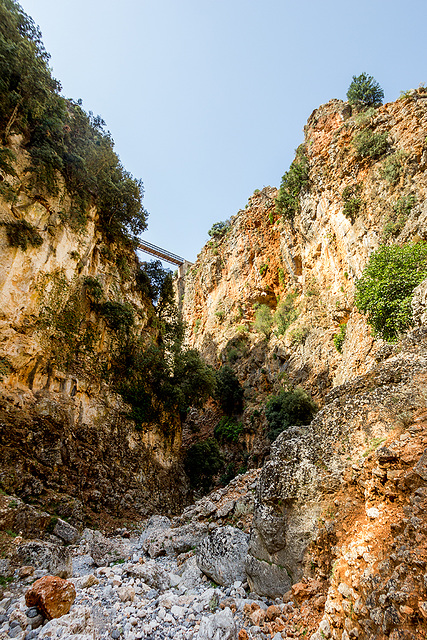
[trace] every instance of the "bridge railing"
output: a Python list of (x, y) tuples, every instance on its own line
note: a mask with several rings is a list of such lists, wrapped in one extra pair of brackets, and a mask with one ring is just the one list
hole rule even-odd
[(180, 266), (184, 264), (185, 260), (181, 257), (157, 246), (144, 240), (140, 240), (138, 247), (141, 250), (173, 264)]

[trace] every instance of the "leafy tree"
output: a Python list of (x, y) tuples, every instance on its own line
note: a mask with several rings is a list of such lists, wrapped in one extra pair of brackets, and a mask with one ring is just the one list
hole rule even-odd
[(216, 380), (215, 397), (219, 403), (223, 411), (228, 415), (241, 412), (243, 405), (243, 389), (234, 371), (228, 365), (224, 365), (215, 374)]
[(172, 383), (175, 387), (176, 391), (174, 395), (181, 414), (185, 414), (190, 406), (201, 407), (214, 392), (215, 386), (215, 377), (214, 370), (203, 361), (199, 353), (196, 349), (188, 349), (179, 352), (175, 358)]
[(136, 277), (136, 281), (139, 288), (154, 301), (158, 300), (164, 286), (166, 279), (171, 273), (169, 269), (164, 269), (160, 260), (154, 260), (147, 262), (140, 263)]
[(350, 104), (365, 107), (374, 106), (378, 106), (382, 104), (384, 97), (384, 91), (373, 77), (363, 72), (360, 76), (353, 76), (352, 81), (347, 92), (347, 98)]
[[(146, 228), (147, 213), (142, 205), (143, 189), (141, 181), (133, 178), (123, 167), (114, 149), (114, 142), (100, 117), (85, 113), (80, 104), (59, 95), (60, 85), (52, 76), (48, 65), (49, 57), (43, 46), (40, 32), (31, 19), (14, 0), (0, 0), (0, 131), (2, 142), (6, 145), (11, 131), (22, 132), (31, 161), (29, 169), (32, 185), (36, 190), (53, 194), (58, 192), (58, 178), (61, 173), (73, 202), (66, 218), (71, 225), (76, 218), (79, 226), (84, 223), (88, 206), (96, 204), (103, 233), (110, 239), (121, 242), (132, 241)], [(14, 175), (11, 152), (0, 148), (0, 164), (3, 170)]]
[(223, 237), (229, 229), (230, 227), (230, 222), (231, 221), (227, 220), (226, 221), (214, 223), (210, 230), (208, 231), (208, 235), (213, 238), (215, 239), (219, 239)]
[(294, 389), (282, 389), (278, 395), (271, 396), (267, 402), (265, 412), (269, 428), (268, 437), (271, 441), (275, 440), (280, 433), (288, 427), (294, 425), (296, 426), (309, 424), (317, 410), (317, 405), (302, 388), (298, 387)]
[(276, 212), (283, 215), (285, 219), (293, 220), (294, 216), (300, 209), (299, 197), (302, 190), (307, 186), (309, 179), (309, 162), (305, 152), (305, 145), (300, 145), (296, 152), (296, 156), (289, 169), (284, 175), (282, 179), (278, 195), (276, 199)]
[(217, 441), (213, 437), (204, 441), (194, 444), (187, 450), (184, 461), (185, 470), (190, 480), (190, 483), (193, 488), (200, 488), (206, 492), (212, 484), (212, 478), (221, 468), (224, 464)]
[(402, 246), (382, 246), (372, 253), (360, 279), (356, 283), (356, 292), (355, 303), (360, 312), (368, 313), (368, 322), (372, 327), (375, 335), (379, 336), (388, 341), (395, 341), (401, 333), (412, 325), (411, 301), (413, 292), (416, 286), (427, 277), (427, 243), (422, 242), (414, 244), (406, 244)]

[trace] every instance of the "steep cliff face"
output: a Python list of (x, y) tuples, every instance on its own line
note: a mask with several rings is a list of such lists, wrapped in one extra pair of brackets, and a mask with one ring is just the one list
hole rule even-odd
[[(402, 244), (426, 239), (427, 92), (422, 88), (403, 99), (371, 111), (352, 114), (350, 106), (336, 99), (314, 111), (305, 128), (304, 152), (309, 162), (309, 181), (299, 194), (299, 210), (293, 220), (284, 220), (275, 213), (276, 190), (268, 187), (250, 197), (248, 205), (232, 219), (227, 233), (207, 243), (187, 278), (183, 307), (188, 327), (188, 341), (201, 349), (213, 364), (231, 363), (245, 388), (245, 423), (249, 427), (255, 408), (261, 414), (257, 427), (259, 440), (263, 425), (262, 410), (268, 394), (279, 389), (282, 381), (304, 386), (322, 407), (310, 425), (287, 428), (272, 445), (257, 487), (246, 572), (252, 590), (270, 597), (279, 597), (292, 588), (292, 597), (301, 605), (292, 636), (303, 637), (313, 619), (321, 622), (311, 639), (425, 638), (427, 609), (425, 512), (426, 480), (426, 280), (417, 287), (412, 301), (414, 328), (393, 345), (373, 336), (370, 327), (354, 305), (355, 284), (373, 251), (383, 244)], [(383, 145), (380, 151), (365, 154), (367, 138)], [(336, 350), (333, 339), (340, 331), (342, 325), (342, 351)], [(296, 631), (303, 617), (308, 627)]]
[(120, 351), (128, 339), (130, 324), (142, 343), (156, 337), (155, 316), (151, 300), (142, 293), (135, 280), (138, 265), (133, 249), (106, 241), (97, 224), (97, 212), (94, 207), (88, 212), (86, 224), (79, 224), (69, 215), (74, 203), (63, 186), (54, 198), (31, 188), (25, 171), (28, 161), (19, 136), (11, 136), (12, 149), (17, 157), (15, 177), (6, 179), (16, 192), (13, 201), (0, 201), (0, 249), (2, 256), (0, 270), (1, 464), (0, 480), (3, 490), (49, 505), (61, 514), (81, 521), (86, 513), (102, 511), (116, 516), (144, 514), (156, 509), (175, 511), (182, 502), (185, 485), (178, 461), (181, 438), (179, 416), (165, 415), (139, 431), (128, 417), (129, 409), (115, 391), (111, 375), (113, 360), (120, 362)]
[[(276, 190), (268, 187), (250, 197), (247, 206), (234, 217), (226, 234), (207, 243), (187, 277), (183, 309), (188, 328), (188, 342), (200, 348), (213, 364), (228, 358), (236, 340), (242, 345), (241, 353), (232, 353), (240, 377), (246, 381), (248, 399), (255, 398), (255, 390), (272, 390), (278, 375), (285, 372), (294, 383), (302, 384), (320, 401), (332, 386), (345, 382), (349, 377), (365, 373), (375, 363), (375, 353), (382, 343), (373, 340), (364, 318), (353, 307), (354, 282), (360, 275), (371, 252), (384, 242), (404, 242), (425, 237), (427, 209), (425, 168), (427, 160), (425, 137), (427, 125), (427, 93), (419, 89), (406, 99), (385, 105), (376, 110), (352, 114), (348, 104), (334, 100), (314, 111), (305, 128), (305, 153), (309, 162), (309, 183), (300, 196), (300, 212), (291, 223), (275, 213)], [(285, 331), (276, 323), (267, 337), (253, 328), (256, 304), (267, 305), (274, 313), (288, 294), (292, 295), (291, 301), (296, 317)], [(386, 136), (387, 142), (379, 157), (361, 156), (357, 149), (358, 134), (367, 130), (375, 136)], [(333, 337), (346, 322), (346, 335), (341, 354), (334, 348)]]

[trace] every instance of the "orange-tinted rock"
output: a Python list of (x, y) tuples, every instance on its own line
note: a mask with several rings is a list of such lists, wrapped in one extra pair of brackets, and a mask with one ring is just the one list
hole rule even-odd
[(315, 580), (310, 580), (306, 582), (301, 582), (297, 583), (292, 586), (292, 594), (296, 602), (300, 603), (307, 599), (312, 597), (321, 593), (322, 587), (322, 582)]
[(247, 632), (245, 629), (241, 629), (238, 634), (238, 640), (249, 640), (249, 637)]
[(250, 619), (255, 626), (262, 626), (265, 620), (265, 613), (266, 612), (261, 609), (257, 609), (250, 614)]
[(76, 593), (73, 583), (55, 576), (45, 576), (34, 583), (27, 592), (25, 596), (26, 603), (28, 607), (36, 607), (46, 618), (51, 619), (60, 617), (68, 613), (76, 597)]
[(266, 619), (270, 620), (274, 620), (276, 618), (281, 615), (281, 611), (278, 606), (274, 605), (272, 605), (267, 608), (266, 613)]

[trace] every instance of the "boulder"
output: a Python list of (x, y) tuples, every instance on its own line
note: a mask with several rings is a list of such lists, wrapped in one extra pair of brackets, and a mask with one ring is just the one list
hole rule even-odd
[(164, 555), (168, 555), (172, 556), (187, 552), (196, 546), (208, 533), (208, 526), (206, 523), (194, 522), (174, 528), (171, 527), (171, 522), (168, 517), (160, 516), (152, 516), (148, 521), (146, 527), (139, 540), (141, 546), (141, 550), (152, 558), (154, 558)]
[(143, 564), (136, 563), (123, 565), (123, 570), (129, 575), (138, 578), (151, 587), (158, 590), (163, 591), (170, 587), (170, 580), (169, 576), (162, 567), (162, 566), (153, 560), (150, 560)]
[(270, 597), (276, 598), (280, 597), (290, 589), (292, 583), (289, 575), (285, 568), (276, 564), (255, 558), (252, 554), (248, 554), (245, 564), (245, 568), (247, 576), (248, 583), (252, 592)]
[(48, 619), (58, 618), (68, 613), (76, 597), (76, 591), (72, 582), (60, 578), (56, 576), (45, 576), (34, 583), (25, 594), (25, 600), (28, 607), (36, 607)]
[(218, 611), (213, 615), (209, 617), (203, 617), (200, 626), (199, 631), (197, 636), (198, 640), (235, 640), (237, 637), (237, 630), (231, 610), (228, 607), (223, 610)]
[(72, 558), (70, 549), (64, 546), (38, 540), (34, 540), (19, 545), (12, 557), (12, 563), (19, 566), (26, 565), (30, 565), (38, 569), (45, 569), (51, 574), (64, 578), (72, 576)]
[(58, 519), (54, 528), (53, 533), (67, 544), (73, 544), (77, 543), (80, 537), (78, 530), (73, 526), (67, 522), (59, 518)]
[(203, 539), (196, 551), (196, 558), (197, 564), (200, 570), (217, 583), (224, 586), (230, 586), (237, 580), (244, 582), (246, 579), (245, 568), (244, 569), (246, 555), (248, 550), (248, 542), (249, 536), (239, 529), (229, 526), (219, 527), (210, 533), (207, 537)]

